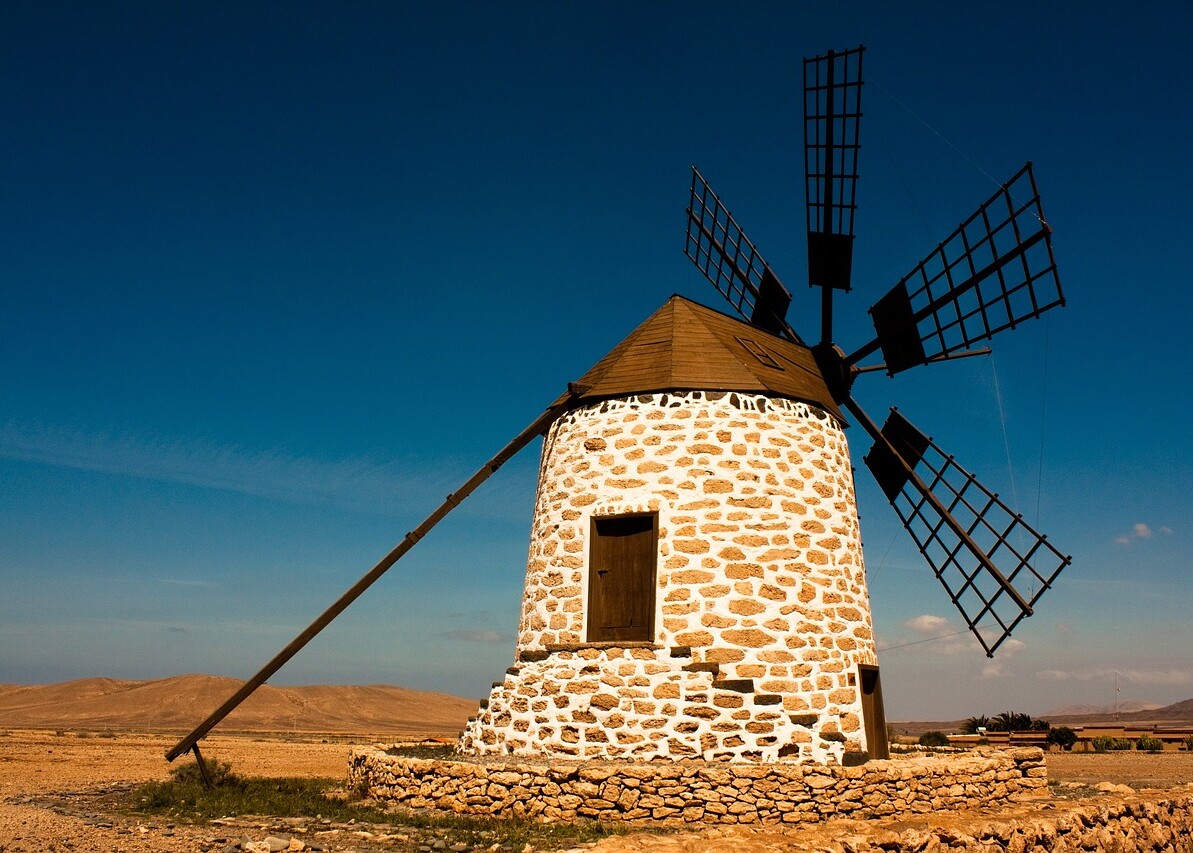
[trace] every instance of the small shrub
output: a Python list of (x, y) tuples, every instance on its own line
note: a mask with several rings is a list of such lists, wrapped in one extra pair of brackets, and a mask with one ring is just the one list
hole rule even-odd
[(1193, 735), (1184, 738), (1184, 748), (1188, 751), (1193, 751)]
[(99, 732), (96, 736), (100, 738), (109, 739), (113, 739), (117, 737), (116, 733), (110, 730), (106, 730)]
[(1074, 730), (1066, 726), (1059, 726), (1049, 730), (1046, 740), (1048, 744), (1052, 744), (1057, 746), (1064, 750), (1071, 750), (1072, 746), (1076, 743), (1077, 736)]
[(1134, 742), (1127, 738), (1116, 738), (1108, 736), (1100, 736), (1093, 738), (1092, 743), (1096, 752), (1116, 751), (1123, 750), (1129, 750), (1134, 746)]
[(1140, 751), (1144, 751), (1153, 753), (1162, 751), (1164, 746), (1163, 741), (1152, 736), (1144, 735), (1139, 738), (1135, 747)]
[(91, 736), (90, 732), (84, 731), (78, 731), (75, 736), (78, 739), (89, 739)]
[(918, 741), (919, 745), (927, 747), (941, 747), (949, 745), (948, 737), (942, 732), (933, 730), (925, 732), (920, 736)]
[[(169, 772), (172, 781), (179, 785), (205, 785), (201, 770), (194, 760), (171, 768)], [(231, 771), (231, 764), (212, 758), (206, 758), (205, 763), (213, 785), (218, 786), (222, 784), (235, 781), (236, 777)]]

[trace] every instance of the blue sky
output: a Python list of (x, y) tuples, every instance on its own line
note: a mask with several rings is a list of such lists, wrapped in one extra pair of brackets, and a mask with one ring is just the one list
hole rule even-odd
[[(722, 308), (719, 297), (681, 254), (689, 166), (697, 164), (796, 296), (789, 319), (812, 335), (818, 301), (804, 284), (800, 59), (830, 49), (867, 44), (854, 292), (837, 298), (838, 339), (847, 349), (868, 341), (866, 309), (1027, 159), (1034, 161), (1069, 307), (996, 338), (994, 356), (858, 380), (856, 396), (878, 421), (893, 404), (1074, 556), (1074, 563), (993, 662), (981, 654), (860, 461), (869, 442), (851, 429), (888, 716), (900, 720), (1114, 702), (1115, 672), (1124, 698), (1167, 703), (1193, 696), (1193, 627), (1190, 622), (1190, 385), (1184, 356), (1189, 312), (1190, 71), (1183, 49), (1193, 12), (1161, 3), (981, 4), (752, 4), (740, 10), (704, 3), (7, 4), (0, 11), (0, 191), (0, 682), (36, 683), (97, 675), (145, 679), (191, 671), (250, 676), (468, 476), (673, 292)], [(512, 659), (537, 461), (537, 445), (517, 457), (278, 675), (276, 683), (391, 683), (481, 697)]]

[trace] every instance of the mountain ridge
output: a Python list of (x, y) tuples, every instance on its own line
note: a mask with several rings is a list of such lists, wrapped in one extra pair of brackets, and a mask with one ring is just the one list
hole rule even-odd
[[(244, 684), (235, 678), (192, 673), (145, 681), (93, 677), (45, 685), (0, 684), (0, 726), (15, 728), (135, 729), (189, 731)], [(282, 687), (265, 684), (219, 724), (225, 731), (294, 731), (328, 733), (391, 733), (455, 736), (477, 710), (477, 701), (442, 693), (415, 690), (393, 685), (321, 685)]]
[(1130, 713), (1154, 710), (1164, 707), (1158, 703), (1148, 702), (1140, 700), (1127, 700), (1120, 703), (1118, 707), (1111, 705), (1073, 704), (1058, 707), (1050, 710), (1041, 715), (1045, 719), (1055, 716), (1069, 716), (1099, 714)]

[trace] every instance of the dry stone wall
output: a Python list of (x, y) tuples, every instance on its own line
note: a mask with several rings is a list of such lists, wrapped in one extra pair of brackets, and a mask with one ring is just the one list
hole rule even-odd
[[(465, 752), (578, 757), (703, 758), (770, 761), (782, 759), (841, 763), (866, 748), (857, 665), (876, 665), (850, 461), (842, 427), (824, 411), (802, 402), (740, 393), (691, 392), (650, 394), (598, 402), (567, 412), (551, 426), (544, 443), (515, 665), (492, 692), (461, 738)], [(658, 547), (652, 636), (648, 642), (613, 644), (588, 641), (589, 538), (593, 517), (657, 513)]]
[(355, 749), (350, 756), (349, 786), (366, 788), (369, 795), (410, 809), (434, 809), (467, 814), (527, 817), (551, 822), (581, 819), (685, 823), (775, 824), (807, 823), (842, 817), (873, 819), (998, 805), (1040, 792), (1047, 784), (1043, 752), (1036, 747), (954, 757), (873, 761), (854, 767), (786, 763), (758, 764), (691, 762), (561, 762), (537, 763), (438, 761), (400, 757), (375, 749)]
[(959, 820), (928, 819), (916, 827), (865, 826), (852, 822), (844, 826), (830, 825), (839, 842), (789, 845), (791, 851), (826, 851), (858, 853), (917, 853), (921, 851), (1028, 851), (1035, 853), (1087, 851), (1091, 852), (1124, 851), (1166, 853), (1193, 851), (1193, 792), (1170, 795), (1148, 795), (1126, 798), (1118, 797), (1065, 806), (1050, 812), (1002, 817)]

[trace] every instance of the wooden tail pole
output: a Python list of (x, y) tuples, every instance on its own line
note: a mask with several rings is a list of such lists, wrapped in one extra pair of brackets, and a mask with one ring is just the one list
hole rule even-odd
[(483, 466), (458, 490), (447, 497), (443, 503), (366, 574), (206, 719), (165, 754), (168, 762), (188, 751), (194, 750), (197, 756), (197, 742), (262, 685), (402, 557), (442, 519), (506, 462), (546, 429), (555, 419), (572, 405), (571, 398), (577, 389), (569, 389), (569, 393), (557, 401)]

